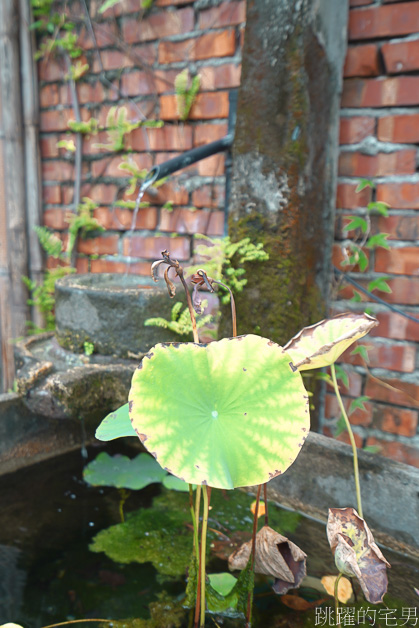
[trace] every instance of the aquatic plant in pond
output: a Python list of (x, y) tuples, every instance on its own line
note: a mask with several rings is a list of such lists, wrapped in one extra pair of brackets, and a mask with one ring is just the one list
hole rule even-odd
[[(196, 597), (194, 625), (204, 626), (206, 608), (219, 611), (236, 610), (246, 615), (246, 626), (250, 626), (253, 579), (253, 569), (275, 576), (274, 590), (280, 594), (298, 586), (305, 571), (305, 554), (268, 525), (268, 514), (265, 515), (265, 526), (257, 533), (257, 504), (255, 510), (252, 541), (242, 546), (236, 553), (240, 560), (231, 559), (231, 568), (242, 569), (242, 575), (229, 593), (215, 592), (205, 572), (206, 554), (206, 536), (211, 488), (232, 489), (236, 487), (259, 485), (257, 503), (262, 485), (288, 468), (297, 456), (309, 431), (308, 397), (299, 371), (331, 365), (333, 378), (333, 363), (350, 344), (367, 333), (378, 322), (367, 315), (342, 315), (304, 329), (283, 348), (268, 339), (252, 335), (236, 336), (205, 344), (200, 343), (193, 309), (200, 311), (199, 287), (214, 289), (214, 281), (200, 268), (192, 279), (195, 284), (192, 300), (181, 267), (165, 250), (161, 259), (152, 265), (152, 275), (157, 281), (156, 268), (162, 264), (167, 265), (164, 275), (170, 298), (175, 295), (175, 286), (168, 273), (173, 271), (180, 279), (185, 289), (194, 337), (194, 343), (168, 343), (155, 345), (144, 358), (133, 377), (128, 406), (129, 426), (126, 405), (109, 416), (98, 429), (97, 436), (105, 440), (135, 433), (165, 471), (185, 482), (198, 485), (195, 500), (190, 489), (190, 508), (193, 524), (193, 556), (190, 562), (186, 606)], [(354, 449), (355, 476), (359, 511), (361, 506), (356, 454)], [(247, 597), (245, 605), (237, 602), (237, 586), (242, 600)], [(235, 330), (235, 308), (232, 302), (233, 326)]]

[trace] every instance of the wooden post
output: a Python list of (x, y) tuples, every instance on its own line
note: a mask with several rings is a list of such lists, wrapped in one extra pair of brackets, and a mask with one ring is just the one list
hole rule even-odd
[[(25, 168), (25, 189), (29, 267), (29, 278), (39, 284), (43, 280), (43, 253), (34, 226), (42, 225), (42, 190), (39, 142), (39, 112), (38, 79), (34, 57), (35, 45), (35, 39), (34, 32), (29, 29), (32, 19), (30, 0), (19, 0), (19, 10), (20, 20), (19, 24), (21, 81), (23, 124), (23, 137)], [(32, 319), (39, 328), (44, 326), (43, 315), (34, 307), (32, 313)]]
[[(26, 329), (26, 321), (29, 317), (29, 308), (27, 304), (28, 294), (21, 277), (28, 274), (28, 253), (26, 227), (24, 161), (22, 129), (22, 113), (20, 83), (19, 39), (18, 35), (19, 19), (18, 0), (1, 0), (0, 5), (0, 93), (1, 103), (0, 132), (2, 155), (2, 161), (0, 175), (2, 198), (0, 202), (1, 215), (1, 268), (3, 273), (2, 286), (5, 290), (0, 292), (1, 309), (2, 347), (7, 345), (12, 339), (24, 334)], [(5, 313), (10, 308), (10, 317)], [(6, 359), (10, 359), (8, 349)], [(9, 364), (6, 371), (11, 372)], [(10, 381), (6, 387), (10, 388)]]

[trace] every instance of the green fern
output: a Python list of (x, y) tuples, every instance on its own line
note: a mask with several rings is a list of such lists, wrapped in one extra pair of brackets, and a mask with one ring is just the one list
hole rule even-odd
[(37, 234), (40, 243), (44, 251), (50, 256), (56, 258), (60, 258), (62, 254), (62, 241), (46, 227), (42, 226), (34, 226), (34, 229)]
[(97, 204), (87, 197), (84, 197), (82, 203), (80, 203), (75, 214), (71, 214), (67, 219), (69, 225), (68, 232), (68, 242), (66, 252), (67, 256), (70, 257), (74, 247), (76, 240), (79, 235), (84, 238), (93, 231), (104, 231), (104, 229), (92, 215), (93, 211), (97, 208)]
[(74, 132), (83, 134), (88, 135), (97, 135), (99, 128), (98, 120), (94, 118), (90, 118), (88, 122), (77, 122), (74, 120), (69, 120), (68, 125), (69, 129)]
[(200, 75), (196, 75), (190, 79), (189, 71), (187, 68), (176, 76), (174, 85), (177, 102), (178, 112), (180, 118), (183, 122), (188, 118), (190, 111), (200, 87), (201, 78)]
[[(171, 313), (171, 320), (167, 320), (161, 317), (151, 318), (147, 319), (144, 323), (145, 326), (155, 326), (167, 329), (181, 336), (187, 336), (192, 334), (192, 325), (188, 308), (185, 308), (182, 312), (183, 302), (176, 302), (172, 308)], [(213, 320), (213, 316), (209, 314), (197, 319), (197, 328), (199, 329)], [(208, 301), (202, 301), (202, 307), (204, 308), (208, 305)]]
[[(209, 277), (224, 283), (236, 294), (241, 292), (247, 283), (245, 275), (246, 272), (242, 265), (249, 262), (263, 262), (269, 260), (269, 255), (265, 252), (261, 243), (253, 245), (248, 237), (236, 242), (231, 242), (230, 237), (213, 239), (203, 235), (197, 235), (198, 238), (209, 243), (209, 246), (202, 244), (196, 246), (195, 252), (206, 260), (199, 264), (188, 268), (186, 273), (188, 277), (197, 272), (199, 268), (204, 267)], [(221, 294), (221, 300), (224, 304), (229, 302), (229, 295), (227, 291), (220, 286)]]
[(22, 277), (22, 281), (27, 287), (32, 296), (28, 300), (28, 304), (37, 308), (42, 313), (45, 323), (45, 328), (40, 328), (32, 323), (28, 322), (29, 333), (38, 333), (46, 331), (51, 331), (55, 329), (55, 284), (57, 280), (67, 275), (75, 272), (74, 268), (62, 266), (46, 271), (42, 283), (38, 284), (27, 277)]

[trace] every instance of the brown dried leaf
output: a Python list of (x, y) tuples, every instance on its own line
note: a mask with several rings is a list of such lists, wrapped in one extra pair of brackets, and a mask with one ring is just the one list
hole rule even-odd
[(388, 583), (387, 578), (386, 567), (391, 567), (375, 543), (373, 536), (366, 523), (353, 508), (329, 509), (327, 528), (328, 540), (335, 558), (335, 563), (340, 572), (349, 576), (356, 576), (368, 602), (375, 604), (383, 601), (383, 596), (386, 592)]
[(314, 325), (304, 328), (285, 345), (283, 349), (292, 359), (292, 366), (299, 371), (323, 367), (334, 363), (337, 359), (352, 343), (366, 335), (370, 330), (378, 324), (377, 320), (367, 314), (344, 313), (330, 319), (326, 319)]
[(176, 289), (174, 283), (169, 279), (168, 272), (170, 268), (169, 266), (168, 268), (166, 268), (164, 273), (164, 277), (167, 287), (170, 299), (174, 297), (176, 293)]
[[(268, 526), (264, 526), (256, 535), (255, 561), (254, 568), (255, 572), (276, 577), (272, 589), (279, 594), (284, 594), (290, 589), (298, 587), (306, 573), (306, 555), (300, 548)], [(238, 569), (242, 570), (246, 567), (251, 553), (251, 541), (245, 543), (229, 557), (229, 566), (230, 570)]]

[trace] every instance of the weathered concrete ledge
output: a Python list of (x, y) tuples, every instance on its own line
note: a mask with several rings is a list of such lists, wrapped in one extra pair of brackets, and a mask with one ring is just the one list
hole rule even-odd
[[(90, 274), (86, 275), (69, 275), (57, 281), (55, 287), (56, 337), (62, 347), (76, 353), (82, 353), (85, 341), (91, 343), (97, 353), (127, 358), (140, 353), (145, 353), (158, 342), (167, 342), (179, 340), (175, 333), (163, 328), (143, 325), (146, 319), (160, 317), (171, 321), (171, 312), (174, 302), (168, 295), (166, 283), (162, 280), (158, 285), (150, 278), (135, 275), (101, 274)], [(180, 289), (174, 300), (186, 301)]]
[[(356, 498), (353, 474), (352, 450), (350, 446), (319, 434), (310, 433), (298, 458), (283, 476), (275, 477), (268, 485), (268, 494), (271, 499), (285, 506), (302, 512), (319, 520), (326, 521), (329, 507), (356, 507)], [(419, 469), (393, 461), (378, 455), (358, 450), (362, 500), (364, 516), (375, 535), (377, 541), (395, 550), (419, 556)]]

